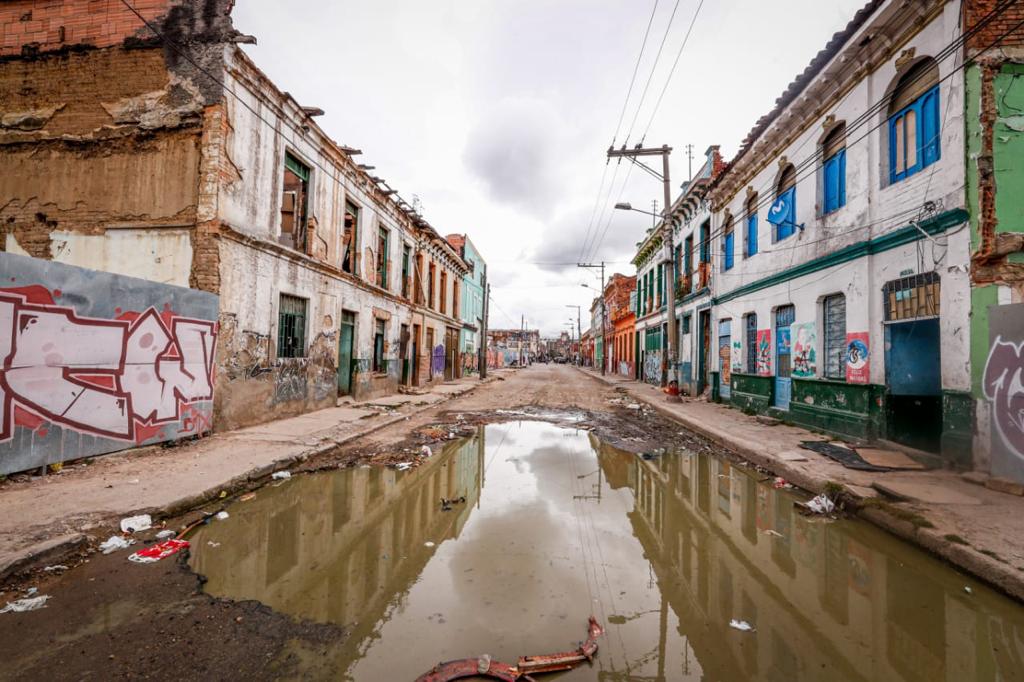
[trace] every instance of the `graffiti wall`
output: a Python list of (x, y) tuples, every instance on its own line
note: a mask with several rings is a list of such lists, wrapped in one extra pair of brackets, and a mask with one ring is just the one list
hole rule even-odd
[(662, 351), (647, 351), (644, 360), (644, 381), (647, 383), (660, 386), (662, 375)]
[(443, 374), (445, 367), (445, 347), (439, 344), (435, 346), (432, 352), (431, 367), (432, 374), (436, 376)]
[(0, 452), (0, 475), (136, 446), (204, 434), (212, 429), (214, 366), (218, 329), (218, 297), (212, 294), (0, 252)]
[(984, 370), (982, 387), (985, 399), (989, 402), (991, 426), (991, 474), (1024, 481), (1024, 303), (989, 307), (989, 350)]

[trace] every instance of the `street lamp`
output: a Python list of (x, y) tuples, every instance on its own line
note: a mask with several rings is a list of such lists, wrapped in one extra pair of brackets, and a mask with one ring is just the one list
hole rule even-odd
[(631, 211), (637, 212), (652, 216), (656, 218), (660, 218), (663, 216), (660, 214), (635, 208), (628, 202), (621, 202), (615, 204), (614, 208), (618, 210)]

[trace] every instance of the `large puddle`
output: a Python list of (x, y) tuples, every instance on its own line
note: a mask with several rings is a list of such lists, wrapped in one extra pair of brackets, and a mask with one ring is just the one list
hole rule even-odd
[[(602, 444), (586, 432), (526, 421), (482, 427), (472, 439), (454, 442), (419, 468), (403, 471), (366, 467), (294, 478), (231, 507), (229, 519), (209, 525), (193, 538), (192, 562), (213, 595), (256, 600), (294, 616), (342, 625), (351, 633), (343, 644), (302, 661), (311, 676), (362, 681), (412, 680), (439, 661), (487, 654), (512, 664), (520, 656), (573, 649), (583, 638), (590, 613), (607, 627), (595, 664), (541, 680), (819, 680), (996, 681), (1024, 679), (1024, 608), (863, 522), (804, 517), (793, 507), (794, 496), (725, 461), (684, 451), (647, 459)], [(440, 499), (466, 497), (444, 512)], [(730, 627), (731, 620), (750, 623), (752, 632)]]

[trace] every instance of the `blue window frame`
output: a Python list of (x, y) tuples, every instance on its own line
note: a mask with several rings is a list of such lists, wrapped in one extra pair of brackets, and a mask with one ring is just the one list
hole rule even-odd
[(748, 257), (757, 254), (758, 250), (757, 227), (757, 213), (748, 215), (746, 226), (746, 248), (745, 255)]
[(824, 202), (823, 213), (828, 214), (844, 206), (846, 202), (846, 191), (845, 182), (846, 178), (845, 165), (845, 149), (841, 149), (824, 162)]
[(732, 268), (734, 264), (734, 235), (731, 227), (724, 237), (724, 262), (723, 266), (724, 270), (728, 270)]
[(939, 89), (937, 85), (929, 89), (908, 105), (889, 117), (890, 169), (890, 179), (892, 183), (899, 182), (937, 161), (940, 157)]

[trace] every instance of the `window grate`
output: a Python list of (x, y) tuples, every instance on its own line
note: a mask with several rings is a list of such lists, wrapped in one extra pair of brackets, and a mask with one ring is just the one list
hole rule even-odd
[(826, 297), (823, 303), (823, 307), (825, 330), (824, 348), (825, 356), (825, 377), (832, 379), (845, 379), (845, 367), (844, 356), (846, 344), (846, 304), (844, 295), (840, 294)]
[(928, 272), (891, 281), (884, 285), (883, 292), (885, 307), (885, 321), (890, 322), (938, 316), (940, 311), (940, 278), (936, 272)]
[(278, 358), (293, 358), (305, 356), (305, 334), (307, 310), (307, 300), (305, 299), (281, 293), (279, 308), (278, 333)]
[(745, 343), (746, 349), (746, 371), (750, 374), (756, 374), (757, 344), (757, 319), (756, 314), (748, 314), (746, 317)]

